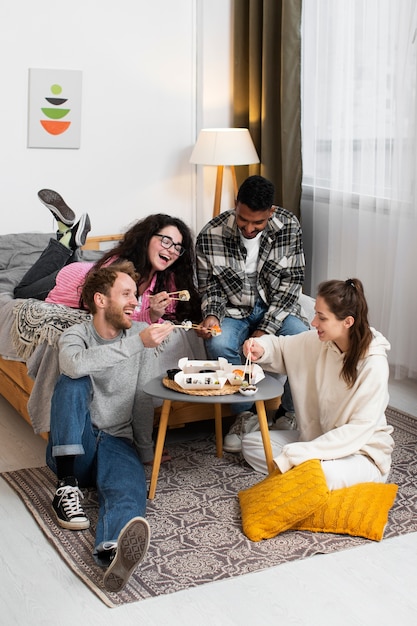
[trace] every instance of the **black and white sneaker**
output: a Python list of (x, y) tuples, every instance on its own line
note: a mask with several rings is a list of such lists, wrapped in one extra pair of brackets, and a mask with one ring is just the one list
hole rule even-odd
[(120, 532), (117, 542), (114, 556), (104, 576), (103, 584), (108, 591), (115, 592), (121, 591), (128, 581), (135, 568), (144, 558), (148, 549), (150, 541), (150, 528), (147, 520), (141, 517), (134, 517), (128, 522)]
[(74, 250), (81, 247), (85, 244), (88, 232), (90, 232), (91, 228), (91, 223), (88, 214), (84, 213), (81, 216), (78, 222), (73, 226), (72, 231), (71, 238), (69, 243), (69, 247)]
[(117, 541), (106, 541), (108, 542), (103, 542), (94, 550), (93, 555), (95, 560), (100, 567), (104, 568), (108, 568), (115, 556), (117, 547)]
[(71, 476), (59, 481), (57, 490), (56, 490), (52, 505), (57, 518), (58, 524), (65, 529), (76, 530), (83, 530), (89, 528), (90, 522), (88, 518), (85, 514), (80, 504), (80, 500), (83, 496), (78, 486), (77, 478)]
[(74, 224), (76, 216), (72, 210), (58, 193), (52, 190), (47, 189), (43, 189), (38, 192), (38, 196), (41, 201), (53, 214), (56, 220), (61, 222), (66, 225), (72, 226)]

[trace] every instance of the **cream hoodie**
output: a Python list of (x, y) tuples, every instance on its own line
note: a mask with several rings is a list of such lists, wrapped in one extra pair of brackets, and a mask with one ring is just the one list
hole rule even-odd
[(309, 459), (333, 460), (357, 453), (365, 454), (372, 459), (383, 474), (389, 473), (394, 442), (391, 436), (393, 428), (386, 423), (385, 410), (388, 404), (388, 382), (389, 372), (386, 352), (390, 349), (390, 345), (383, 335), (372, 328), (373, 339), (366, 356), (358, 364), (358, 377), (351, 389), (339, 375), (343, 364), (343, 355), (333, 342), (320, 342), (316, 330), (290, 336), (277, 336), (265, 335), (256, 339), (266, 351), (258, 362), (266, 370), (287, 374), (291, 389), (300, 437), (299, 441), (286, 445), (281, 454), (273, 460), (283, 473)]

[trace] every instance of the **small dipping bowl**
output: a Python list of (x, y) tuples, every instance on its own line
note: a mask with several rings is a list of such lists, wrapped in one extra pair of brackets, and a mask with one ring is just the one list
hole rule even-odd
[(173, 380), (174, 380), (176, 374), (182, 370), (179, 368), (175, 368), (173, 369), (168, 369), (167, 372), (168, 379)]
[(245, 385), (240, 387), (239, 390), (240, 393), (245, 396), (251, 396), (255, 394), (256, 393), (258, 389), (255, 385), (252, 385), (248, 384), (250, 385)]

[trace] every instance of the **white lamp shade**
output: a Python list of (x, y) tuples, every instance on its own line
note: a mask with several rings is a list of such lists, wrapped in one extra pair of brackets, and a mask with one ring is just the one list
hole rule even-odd
[(246, 165), (259, 163), (259, 158), (248, 129), (242, 128), (215, 128), (211, 129), (202, 129), (199, 134), (198, 138), (190, 158), (190, 163), (205, 165)]

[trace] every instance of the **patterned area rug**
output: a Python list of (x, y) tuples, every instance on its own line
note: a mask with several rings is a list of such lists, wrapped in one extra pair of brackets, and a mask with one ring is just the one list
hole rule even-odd
[[(161, 467), (155, 501), (148, 501), (147, 517), (152, 531), (151, 545), (146, 559), (131, 578), (128, 585), (119, 594), (106, 592), (102, 584), (103, 571), (95, 565), (92, 554), (97, 513), (97, 502), (95, 491), (87, 491), (83, 504), (92, 522), (90, 530), (75, 532), (62, 529), (56, 525), (51, 510), (51, 498), (55, 488), (55, 477), (47, 467), (9, 472), (1, 475), (21, 498), (49, 540), (67, 564), (107, 606), (113, 607), (265, 569), (282, 563), (315, 555), (335, 552), (367, 543), (365, 539), (340, 535), (299, 531), (288, 531), (271, 540), (253, 543), (242, 534), (237, 492), (259, 481), (261, 477), (252, 471), (238, 455), (225, 454), (223, 459), (216, 458), (214, 437), (169, 445), (174, 461)], [(417, 531), (417, 420), (389, 408), (388, 420), (395, 428), (394, 437), (396, 444), (390, 481), (399, 485), (398, 495), (389, 516), (384, 539)]]

